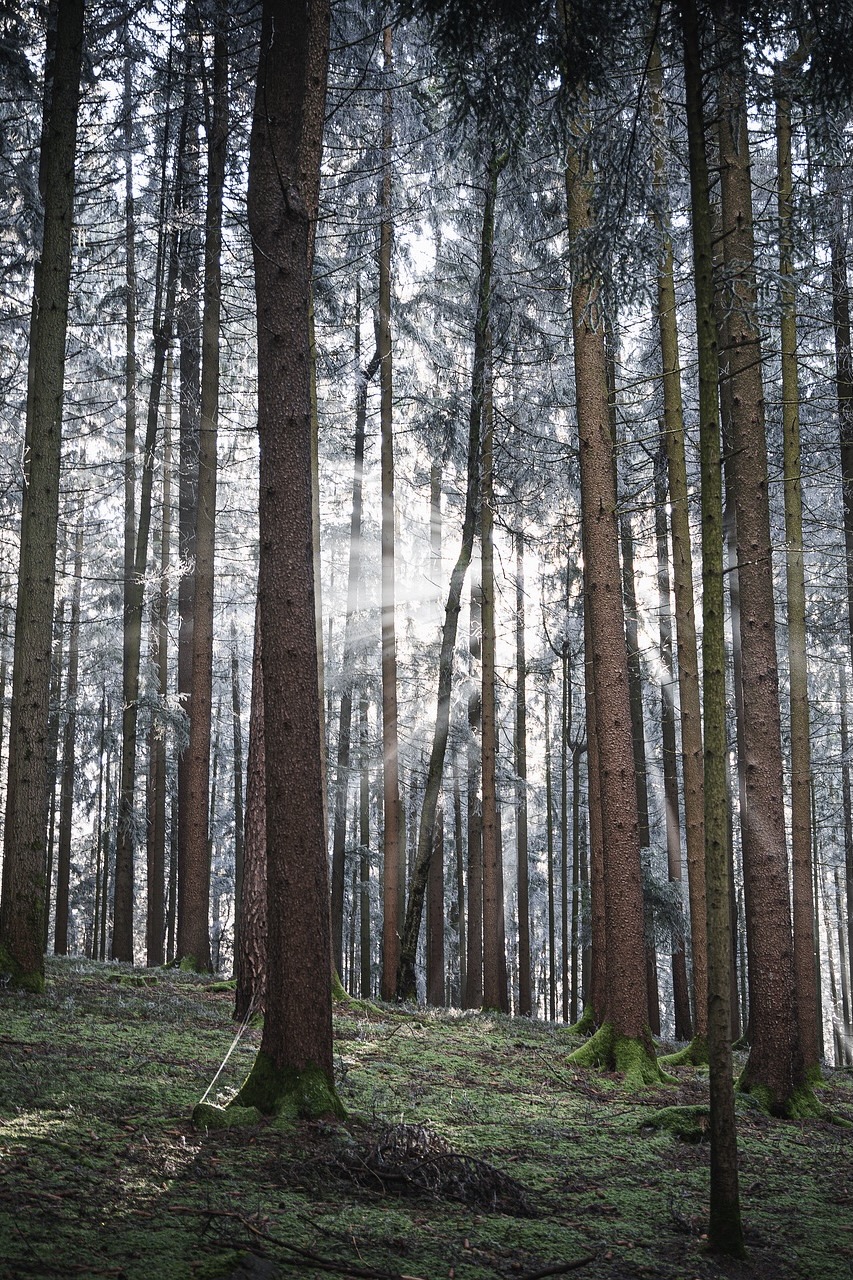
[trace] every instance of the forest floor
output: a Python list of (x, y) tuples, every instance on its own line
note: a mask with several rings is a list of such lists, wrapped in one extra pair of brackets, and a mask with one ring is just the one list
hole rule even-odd
[[(739, 1103), (740, 1171), (748, 1260), (740, 1264), (713, 1258), (705, 1248), (710, 1150), (647, 1126), (659, 1108), (706, 1101), (708, 1079), (692, 1069), (680, 1069), (678, 1084), (630, 1093), (617, 1078), (575, 1070), (565, 1060), (577, 1041), (562, 1026), (479, 1014), (439, 1013), (348, 1003), (335, 1009), (336, 1072), (348, 1122), (195, 1132), (190, 1113), (212, 1082), (234, 1039), (231, 992), (224, 984), (187, 973), (50, 960), (46, 993), (38, 997), (0, 991), (0, 1280), (34, 1277), (114, 1277), (129, 1280), (262, 1280), (326, 1277), (486, 1280), (578, 1275), (584, 1280), (745, 1278), (837, 1280), (853, 1276), (853, 1133), (825, 1121), (781, 1122)], [(249, 1070), (261, 1033), (253, 1027), (238, 1041), (209, 1098), (227, 1102)], [(835, 1072), (820, 1095), (837, 1114), (853, 1119), (853, 1078)]]

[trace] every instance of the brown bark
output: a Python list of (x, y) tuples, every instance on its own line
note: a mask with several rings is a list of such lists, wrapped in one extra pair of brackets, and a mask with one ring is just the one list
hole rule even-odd
[(228, 92), (228, 57), (224, 6), (219, 6), (215, 19), (211, 100), (208, 106), (207, 189), (205, 223), (201, 385), (194, 577), (194, 623), (192, 635), (189, 744), (186, 752), (187, 820), (177, 942), (179, 958), (190, 959), (197, 970), (211, 969), (209, 912), (210, 886), (209, 832), (211, 825), (209, 785), (212, 715), (213, 620), (215, 571), (215, 526), (217, 483), (217, 441), (219, 402), (219, 338), (221, 294), (222, 219), (229, 109)]
[(79, 665), (80, 615), (82, 580), (84, 499), (81, 495), (78, 506), (78, 523), (75, 535), (74, 576), (70, 615), (70, 626), (65, 701), (65, 723), (63, 731), (63, 740), (57, 861), (57, 878), (54, 941), (54, 954), (67, 955), (68, 949), (69, 901), (75, 765), (77, 705)]
[(781, 737), (760, 336), (757, 324), (750, 167), (741, 6), (738, 0), (721, 0), (714, 9), (722, 67), (719, 86), (720, 112), (721, 213), (727, 293), (728, 349), (722, 354), (732, 392), (732, 483), (736, 519), (740, 599), (747, 807), (743, 827), (743, 859), (748, 931), (751, 1051), (740, 1087), (766, 1090), (773, 1111), (784, 1112), (806, 1080), (797, 1019), (783, 796)]
[(40, 262), (35, 276), (27, 401), (25, 486), (21, 519), (18, 585), (0, 919), (0, 948), (4, 970), (12, 972), (12, 984), (39, 991), (44, 983), (45, 797), (47, 793), (47, 734), (51, 647), (55, 585), (64, 365), (71, 261), (76, 138), (83, 39), (83, 0), (59, 0), (51, 100), (42, 140), (40, 185), (44, 198), (44, 220)]
[(266, 956), (267, 905), (266, 894), (266, 831), (263, 676), (259, 610), (256, 610), (253, 652), (244, 837), (244, 855), (239, 900), (236, 908), (239, 921), (235, 951), (236, 996), (234, 1017), (241, 1021), (264, 1007), (267, 977)]
[(607, 936), (607, 989), (605, 1017), (619, 1037), (646, 1039), (647, 998), (644, 959), (642, 879), (623, 603), (620, 589), (619, 538), (603, 320), (600, 293), (591, 264), (581, 259), (579, 242), (592, 226), (592, 174), (582, 165), (578, 151), (573, 149), (566, 169), (569, 233), (579, 260), (572, 282), (572, 312), (585, 562), (584, 571), (594, 693), (604, 859)]
[[(518, 958), (519, 1014), (524, 1016), (532, 1014), (529, 900), (527, 785), (526, 670), (525, 629), (524, 533), (520, 529), (515, 534), (516, 552), (516, 663), (515, 764), (517, 780), (516, 831), (518, 925)], [(566, 821), (564, 788), (563, 845), (565, 849), (565, 831)], [(565, 776), (565, 720), (564, 716), (563, 749), (563, 768)], [(565, 895), (566, 870), (564, 857), (562, 881)], [(564, 963), (565, 959), (565, 931), (564, 927)]]
[[(328, 53), (329, 10), (325, 0), (305, 0), (282, 15), (279, 6), (268, 0), (263, 4), (259, 62), (250, 154), (249, 219), (253, 240), (258, 322), (258, 416), (261, 447), (259, 604), (263, 682), (267, 856), (267, 987), (264, 1028), (259, 1062), (267, 1061), (279, 1075), (277, 1085), (286, 1089), (289, 1073), (318, 1072), (332, 1089), (331, 953), (318, 672), (313, 547), (310, 285), (317, 208)], [(255, 1076), (257, 1101), (275, 1106), (275, 1098), (264, 1095), (263, 1066)]]

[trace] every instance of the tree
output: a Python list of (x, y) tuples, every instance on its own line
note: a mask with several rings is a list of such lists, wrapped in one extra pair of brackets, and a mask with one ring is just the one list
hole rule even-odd
[(183, 907), (179, 920), (178, 948), (180, 957), (202, 971), (210, 968), (209, 909), (210, 862), (207, 843), (210, 824), (208, 781), (211, 737), (217, 471), (217, 436), (219, 397), (222, 219), (228, 125), (228, 53), (225, 10), (220, 5), (215, 15), (211, 100), (208, 104), (208, 154), (204, 257), (204, 294), (202, 332), (202, 357), (195, 566), (189, 741), (187, 753), (187, 780), (189, 816), (181, 893)]
[(45, 207), (40, 262), (35, 274), (28, 383), (24, 489), (21, 524), (2, 888), (0, 904), (0, 961), (14, 985), (37, 992), (43, 988), (44, 889), (48, 703), (55, 580), (66, 334), (71, 266), (76, 143), (83, 39), (84, 0), (58, 0), (55, 54), (41, 150), (40, 187)]
[(326, 0), (304, 0), (283, 12), (276, 0), (264, 0), (250, 154), (249, 221), (253, 241), (258, 328), (258, 422), (261, 445), (259, 606), (263, 677), (267, 860), (267, 986), (264, 1030), (258, 1057), (235, 1103), (268, 1112), (287, 1110), (315, 1116), (341, 1111), (333, 1085), (331, 1006), (331, 953), (316, 636), (311, 467), (311, 395), (310, 286), (318, 198), (329, 37), (329, 8)]

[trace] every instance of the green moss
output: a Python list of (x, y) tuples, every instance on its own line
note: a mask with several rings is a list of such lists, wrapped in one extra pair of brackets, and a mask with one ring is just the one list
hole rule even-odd
[(596, 1026), (595, 1015), (591, 1003), (587, 1003), (582, 1015), (577, 1022), (567, 1029), (574, 1034), (586, 1036), (594, 1033)]
[(227, 993), (236, 990), (236, 979), (231, 979), (211, 983), (207, 990), (213, 993)]
[(196, 959), (193, 955), (187, 955), (180, 958), (178, 965), (179, 971), (187, 973), (196, 973), (200, 972)]
[(641, 1132), (651, 1129), (671, 1133), (682, 1141), (696, 1143), (706, 1140), (709, 1136), (710, 1110), (708, 1106), (702, 1104), (690, 1106), (676, 1106), (664, 1108), (654, 1112), (642, 1120), (640, 1126)]
[(8, 974), (7, 985), (11, 988), (35, 994), (43, 994), (45, 987), (45, 978), (43, 970), (27, 971), (14, 959), (6, 947), (0, 945), (0, 973)]
[(618, 1035), (611, 1023), (604, 1023), (586, 1043), (569, 1055), (568, 1062), (573, 1065), (592, 1069), (611, 1070), (624, 1074), (626, 1086), (636, 1089), (665, 1082), (672, 1083), (673, 1079), (661, 1071), (656, 1058), (650, 1032), (637, 1039)]
[(345, 1112), (333, 1084), (321, 1069), (311, 1065), (300, 1071), (290, 1067), (278, 1068), (266, 1053), (259, 1051), (249, 1076), (231, 1105), (241, 1108), (255, 1108), (261, 1113), (287, 1119), (344, 1118)]
[(706, 1037), (697, 1035), (681, 1050), (675, 1053), (662, 1056), (657, 1059), (660, 1064), (667, 1067), (676, 1067), (687, 1066), (700, 1067), (708, 1065), (708, 1049)]
[(750, 1082), (744, 1072), (736, 1083), (736, 1089), (739, 1093), (747, 1095), (767, 1114), (790, 1120), (819, 1119), (841, 1123), (845, 1128), (848, 1122), (841, 1120), (817, 1098), (810, 1083), (804, 1084), (796, 1088), (784, 1099), (780, 1101), (768, 1086), (755, 1082)]
[(249, 1126), (259, 1123), (263, 1117), (257, 1107), (230, 1106), (223, 1108), (211, 1104), (201, 1103), (194, 1108), (192, 1115), (192, 1123), (197, 1130), (206, 1129), (225, 1129)]

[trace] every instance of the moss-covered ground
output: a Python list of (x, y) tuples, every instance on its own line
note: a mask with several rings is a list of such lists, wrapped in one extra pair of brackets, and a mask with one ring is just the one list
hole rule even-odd
[[(574, 1274), (593, 1280), (651, 1277), (686, 1280), (719, 1276), (848, 1280), (853, 1274), (853, 1143), (849, 1131), (821, 1119), (787, 1122), (771, 1119), (746, 1097), (739, 1100), (741, 1182), (748, 1261), (728, 1264), (704, 1251), (709, 1153), (704, 1141), (681, 1141), (671, 1126), (645, 1123), (667, 1107), (701, 1107), (707, 1099), (707, 1078), (691, 1066), (677, 1069), (677, 1083), (629, 1091), (617, 1077), (574, 1068), (565, 1060), (581, 1041), (562, 1027), (496, 1016), (411, 1012), (351, 1003), (336, 1005), (336, 1072), (347, 1123), (275, 1124), (196, 1131), (190, 1118), (233, 1042), (232, 992), (202, 975), (50, 960), (44, 994), (0, 993), (0, 1280), (30, 1277), (111, 1277), (144, 1280), (352, 1276), (468, 1280)], [(225, 1103), (235, 1094), (252, 1065), (261, 1033), (251, 1028), (237, 1045), (207, 1101)], [(853, 1079), (838, 1072), (818, 1092), (834, 1113), (853, 1119)]]

